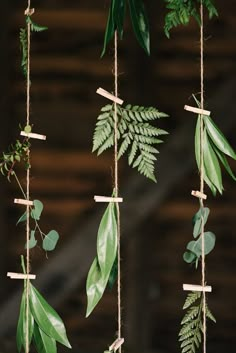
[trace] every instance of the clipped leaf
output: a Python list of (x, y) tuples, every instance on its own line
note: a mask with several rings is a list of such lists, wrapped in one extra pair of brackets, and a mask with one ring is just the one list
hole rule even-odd
[(204, 134), (203, 146), (204, 160), (204, 164), (205, 172), (207, 176), (222, 195), (223, 187), (222, 182), (222, 178), (220, 166), (216, 155), (212, 147), (205, 131)]
[(31, 125), (26, 125), (24, 129), (24, 132), (27, 133), (31, 133), (32, 130)]
[(115, 212), (116, 203), (110, 202), (107, 207), (100, 223), (98, 231), (97, 242), (97, 257), (99, 266), (102, 273), (104, 277), (109, 276), (117, 254), (117, 222)]
[(56, 312), (45, 300), (42, 296), (32, 284), (30, 284), (30, 308), (33, 316), (40, 329), (45, 332), (52, 338), (62, 344), (69, 348), (72, 348), (68, 340), (64, 324), (62, 320)]
[(193, 220), (194, 227), (193, 230), (193, 234), (194, 238), (201, 234), (202, 224), (202, 217), (205, 225), (208, 219), (209, 214), (210, 212), (209, 208), (200, 208), (198, 212), (194, 215)]
[(183, 254), (183, 258), (186, 263), (192, 263), (196, 260), (196, 256), (193, 252), (189, 251), (187, 251)]
[(143, 1), (144, 0), (128, 0), (131, 19), (135, 35), (141, 47), (145, 50), (148, 55), (150, 55), (150, 44), (149, 25), (145, 7)]
[(235, 152), (228, 142), (223, 134), (210, 117), (204, 116), (204, 120), (207, 130), (208, 133), (212, 141), (217, 148), (225, 154), (236, 160), (236, 154)]
[[(22, 348), (26, 349), (26, 340), (25, 342), (26, 336), (26, 329), (27, 331), (26, 324), (26, 300), (25, 291), (24, 291), (22, 296), (20, 308), (20, 312), (18, 321), (16, 337), (17, 345), (18, 352), (21, 352)], [(28, 346), (30, 345), (32, 338), (34, 327), (34, 320), (29, 307), (28, 324), (28, 335), (29, 339)]]
[(214, 148), (214, 150), (216, 153), (219, 159), (225, 168), (228, 173), (234, 181), (236, 181), (236, 177), (233, 172), (224, 154), (221, 152), (216, 148)]
[[(29, 249), (30, 249), (34, 248), (37, 244), (37, 240), (35, 238), (35, 231), (31, 231), (30, 236), (29, 245)], [(25, 244), (25, 248), (27, 248), (27, 244)]]
[(46, 251), (53, 251), (55, 248), (59, 239), (59, 235), (57, 231), (53, 230), (51, 230), (45, 237), (43, 241), (43, 249)]
[(31, 212), (31, 217), (35, 220), (40, 220), (40, 217), (43, 210), (43, 206), (44, 207), (42, 202), (38, 200), (35, 200), (33, 201), (34, 207)]
[(109, 289), (112, 289), (115, 282), (117, 278), (118, 274), (118, 261), (116, 257), (116, 260), (115, 260), (111, 271), (110, 274), (108, 281), (108, 285)]
[(123, 31), (124, 21), (126, 9), (126, 4), (125, 0), (114, 0), (113, 16), (113, 20), (118, 32), (120, 39), (124, 38), (123, 37)]
[(114, 1), (116, 0), (112, 0), (111, 3), (109, 11), (107, 23), (105, 32), (104, 41), (103, 49), (101, 55), (101, 57), (103, 57), (106, 51), (106, 48), (108, 44), (112, 38), (114, 34), (115, 28), (113, 16), (113, 11)]
[(19, 219), (16, 224), (17, 225), (22, 222), (25, 222), (27, 219), (27, 213), (25, 212)]
[[(204, 244), (205, 255), (208, 255), (213, 249), (215, 245), (215, 235), (211, 232), (205, 232), (204, 235)], [(189, 242), (186, 249), (192, 252), (199, 258), (202, 254), (202, 237), (198, 237), (200, 238), (196, 241), (193, 241)]]
[(99, 265), (97, 257), (96, 257), (93, 262), (89, 271), (87, 278), (86, 284), (87, 300), (87, 304), (86, 317), (88, 317), (94, 309), (102, 297), (103, 294), (107, 285), (108, 280), (109, 278), (109, 274), (105, 277), (103, 276), (101, 271)]
[(48, 336), (45, 332), (41, 330), (39, 326), (36, 323), (34, 330), (34, 342), (38, 353), (56, 353), (57, 351), (56, 343), (55, 339), (52, 338)]

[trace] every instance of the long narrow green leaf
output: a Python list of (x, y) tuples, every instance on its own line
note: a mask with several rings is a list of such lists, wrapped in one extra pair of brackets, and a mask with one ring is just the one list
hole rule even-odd
[(207, 130), (208, 133), (212, 141), (217, 148), (225, 154), (236, 160), (236, 154), (235, 152), (228, 142), (223, 134), (210, 117), (204, 116), (204, 120)]
[(113, 16), (113, 11), (114, 1), (116, 0), (112, 0), (111, 3), (109, 11), (107, 23), (105, 32), (104, 41), (103, 49), (101, 55), (101, 57), (103, 57), (106, 51), (106, 48), (108, 44), (112, 38), (114, 34), (115, 28), (115, 26)]
[(97, 253), (98, 263), (101, 271), (104, 277), (109, 276), (116, 257), (117, 251), (117, 222), (115, 214), (115, 209), (116, 205), (112, 202), (110, 202), (106, 209), (99, 226), (97, 240)]
[(146, 52), (149, 56), (150, 54), (150, 41), (149, 26), (148, 19), (143, 1), (144, 0), (128, 0), (131, 19), (133, 27), (134, 32), (138, 41), (141, 46)]
[(233, 172), (224, 154), (215, 147), (215, 148), (213, 147), (219, 159), (223, 165), (230, 176), (231, 176), (234, 181), (236, 181), (236, 177)]
[(49, 336), (57, 341), (62, 344), (69, 348), (72, 348), (68, 340), (64, 324), (62, 320), (56, 312), (45, 300), (35, 287), (31, 283), (30, 288), (30, 308), (35, 321), (41, 329), (43, 331)]
[(114, 24), (116, 27), (117, 28), (120, 39), (124, 38), (123, 37), (123, 33), (124, 21), (126, 9), (126, 4), (125, 0), (114, 0), (113, 17)]
[(204, 132), (203, 150), (204, 156), (204, 166), (206, 174), (210, 181), (211, 181), (221, 194), (222, 194), (223, 188), (222, 182), (222, 178), (220, 166), (216, 155), (213, 149), (207, 136), (207, 134), (205, 130)]
[[(24, 290), (21, 301), (20, 311), (17, 328), (16, 339), (18, 352), (22, 352), (21, 351), (24, 346), (24, 350), (26, 347), (26, 329), (27, 331), (26, 324), (26, 305), (25, 292)], [(29, 307), (28, 324), (28, 338), (29, 340), (28, 345), (30, 345), (32, 338), (34, 327), (34, 320)]]
[(36, 323), (34, 330), (34, 342), (38, 353), (56, 353), (57, 351), (56, 343), (55, 339), (52, 338), (48, 336), (45, 332), (40, 329)]
[(103, 275), (100, 269), (97, 257), (96, 257), (93, 262), (89, 271), (87, 278), (86, 286), (87, 298), (87, 304), (86, 317), (88, 317), (94, 309), (102, 297), (103, 294), (107, 285), (109, 278), (109, 273), (105, 278)]

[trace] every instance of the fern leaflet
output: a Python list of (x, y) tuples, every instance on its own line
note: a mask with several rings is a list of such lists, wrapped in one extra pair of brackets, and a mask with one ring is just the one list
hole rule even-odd
[[(154, 163), (157, 159), (155, 155), (159, 153), (156, 146), (164, 141), (156, 137), (167, 134), (166, 131), (152, 125), (150, 122), (162, 118), (169, 116), (164, 113), (160, 112), (155, 108), (152, 107), (146, 108), (142, 106), (137, 106), (126, 105), (124, 108), (120, 106), (117, 107), (118, 129), (117, 137), (119, 142), (118, 158), (120, 158), (126, 153), (128, 153), (128, 164), (133, 168), (138, 168), (139, 173), (156, 182), (156, 178), (154, 174)], [(93, 138), (93, 152), (97, 151), (98, 156), (99, 155), (114, 145), (114, 104), (108, 104), (102, 108), (97, 120)]]

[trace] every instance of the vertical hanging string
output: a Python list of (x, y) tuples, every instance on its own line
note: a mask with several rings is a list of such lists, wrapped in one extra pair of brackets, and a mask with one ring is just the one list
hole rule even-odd
[[(27, 23), (27, 82), (26, 112), (26, 125), (30, 125), (30, 54), (31, 36), (30, 38), (31, 32), (31, 27), (30, 23)], [(26, 271), (27, 275), (30, 273), (30, 251), (29, 247), (30, 231), (30, 206), (27, 205), (27, 209), (26, 210), (27, 214), (26, 227)], [(27, 276), (26, 284), (26, 338), (25, 336), (26, 342), (26, 353), (29, 353), (29, 290), (30, 282)], [(30, 198), (30, 171), (29, 167), (30, 161), (30, 152), (28, 149), (27, 156), (27, 161), (28, 165), (26, 179), (26, 195), (28, 201)], [(30, 11), (31, 4), (31, 0), (28, 0), (28, 11)]]
[[(117, 334), (119, 339), (121, 338), (121, 323), (122, 325), (121, 318), (121, 265), (120, 242), (120, 216), (119, 203), (116, 204), (117, 210), (117, 234), (118, 246), (117, 253), (118, 269), (117, 292), (118, 298), (117, 302), (118, 308), (118, 330)], [(117, 104), (118, 103), (114, 102), (114, 181), (115, 197), (118, 197), (119, 193), (118, 167), (118, 121), (117, 108)], [(115, 96), (118, 97), (118, 44), (118, 40), (117, 31), (115, 31), (114, 40), (114, 72)], [(121, 346), (119, 349), (119, 353), (121, 353)]]
[[(201, 109), (204, 109), (204, 26), (203, 5), (201, 0), (200, 11), (201, 22), (200, 31), (200, 53), (201, 59), (200, 57), (201, 65)], [(203, 148), (204, 144), (204, 129), (203, 114), (200, 117), (200, 156), (201, 154), (200, 161), (200, 189), (201, 193), (204, 193), (204, 152)], [(202, 215), (201, 239), (202, 249), (202, 287), (206, 286), (205, 285), (205, 265), (206, 267), (205, 260), (205, 247), (204, 224), (204, 220)], [(206, 293), (207, 292), (203, 291), (203, 353), (206, 353)], [(204, 203), (203, 199), (200, 199), (200, 204), (202, 211), (204, 207)]]

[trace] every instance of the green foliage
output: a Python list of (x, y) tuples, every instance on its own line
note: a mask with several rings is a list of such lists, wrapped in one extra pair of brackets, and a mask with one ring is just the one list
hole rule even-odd
[(116, 207), (119, 207), (114, 202), (110, 202), (106, 209), (99, 226), (97, 238), (97, 254), (92, 264), (87, 277), (86, 287), (87, 295), (87, 308), (86, 317), (88, 317), (96, 306), (102, 297), (109, 280), (114, 270), (114, 263), (116, 262), (117, 254), (117, 222)]
[[(48, 234), (44, 233), (40, 227), (39, 223), (43, 209), (44, 208), (43, 203), (39, 200), (34, 200), (33, 203), (33, 207), (30, 207), (31, 213), (30, 211), (30, 216), (34, 224), (33, 229), (30, 234), (30, 238), (29, 243), (28, 245), (30, 249), (34, 248), (37, 244), (38, 243), (36, 239), (35, 238), (36, 233), (40, 233), (39, 234), (42, 240), (42, 248), (46, 251), (53, 251), (55, 248), (57, 244), (59, 239), (59, 235), (57, 231), (53, 230), (51, 230)], [(24, 213), (19, 219), (17, 222), (17, 225), (21, 223), (26, 221), (27, 217), (26, 212), (24, 212)], [(27, 247), (27, 244), (25, 244), (25, 247)]]
[[(203, 294), (200, 292), (191, 292), (187, 297), (185, 303), (183, 307), (184, 310), (188, 309), (186, 313), (181, 322), (182, 327), (179, 333), (179, 338), (181, 350), (182, 353), (195, 353), (199, 347), (201, 343), (202, 339), (203, 321), (202, 317), (203, 309)], [(212, 321), (217, 322), (209, 309), (208, 305), (206, 303), (206, 317)]]
[[(204, 180), (208, 186), (209, 186), (214, 196), (218, 191), (221, 195), (224, 190), (222, 180), (222, 176), (221, 165), (223, 166), (232, 178), (232, 179), (236, 181), (236, 178), (231, 169), (228, 162), (226, 156), (230, 157), (236, 161), (236, 153), (230, 145), (223, 134), (213, 121), (209, 116), (203, 116), (204, 131), (203, 146), (204, 172)], [(201, 117), (199, 116), (197, 121), (195, 133), (195, 154), (197, 164), (200, 171), (200, 122)], [(194, 97), (199, 107), (200, 105), (199, 101)]]
[[(139, 173), (156, 182), (156, 179), (154, 173), (154, 163), (157, 159), (156, 156), (159, 152), (154, 146), (164, 142), (157, 137), (167, 134), (167, 132), (152, 125), (150, 122), (168, 116), (165, 114), (160, 112), (155, 108), (152, 107), (146, 108), (142, 106), (137, 106), (126, 105), (125, 107), (117, 106), (118, 132), (119, 150), (118, 159), (128, 151), (128, 162), (130, 166), (138, 169)], [(114, 145), (114, 105), (107, 105), (102, 108), (97, 120), (96, 126), (93, 138), (93, 152), (96, 151), (98, 155)]]
[[(28, 153), (31, 145), (28, 138), (25, 138), (21, 141), (17, 139), (15, 143), (11, 144), (8, 148), (7, 152), (3, 152), (1, 157), (0, 160), (0, 170), (2, 175), (7, 176), (9, 182), (11, 177), (14, 173), (14, 169), (17, 163), (24, 162), (25, 168), (26, 169), (30, 168)], [(28, 131), (30, 127), (31, 126), (28, 126), (24, 128)]]
[[(190, 263), (195, 263), (196, 268), (198, 265), (199, 260), (202, 254), (202, 234), (201, 236), (203, 225), (204, 227), (207, 221), (210, 212), (209, 208), (204, 208), (200, 207), (199, 211), (194, 215), (193, 220), (193, 237), (197, 240), (190, 241), (187, 245), (187, 251), (184, 253), (183, 258), (185, 262)], [(214, 248), (215, 244), (215, 239), (216, 239), (215, 235), (211, 232), (204, 232), (204, 252), (205, 256), (209, 254)]]
[(116, 29), (121, 40), (123, 37), (123, 30), (124, 22), (126, 11), (126, 1), (128, 2), (129, 11), (131, 19), (134, 32), (137, 39), (141, 47), (145, 50), (148, 55), (150, 54), (150, 42), (149, 25), (147, 16), (146, 11), (143, 0), (115, 0), (111, 0), (105, 34), (104, 39), (104, 43), (103, 50), (101, 56), (105, 54), (107, 46), (110, 41), (114, 35)]
[(30, 24), (30, 31), (35, 32), (41, 32), (47, 30), (48, 28), (44, 26), (41, 26), (37, 24), (32, 21), (30, 16), (27, 15), (26, 17), (26, 27), (24, 28), (20, 28), (19, 38), (20, 40), (20, 45), (22, 53), (21, 63), (22, 71), (24, 76), (27, 77), (28, 65), (28, 27), (27, 25)]
[[(201, 2), (201, 0), (165, 0), (166, 6), (169, 11), (165, 18), (165, 22), (164, 31), (167, 37), (170, 38), (170, 32), (173, 27), (177, 27), (179, 25), (187, 25), (192, 17), (196, 20), (199, 25), (200, 25), (199, 7)], [(214, 16), (218, 16), (217, 8), (216, 10), (213, 0), (202, 0), (204, 6), (205, 6), (209, 14), (210, 20)]]
[[(63, 321), (56, 312), (46, 301), (33, 285), (29, 282), (29, 296), (28, 319), (29, 324), (28, 329), (29, 345), (33, 342), (38, 353), (57, 353), (56, 342), (60, 343), (66, 347), (71, 348), (71, 346), (68, 340), (65, 327)], [(26, 279), (25, 282), (24, 289), (21, 302), (19, 318), (17, 328), (17, 334), (16, 338), (17, 342), (17, 348), (19, 353), (26, 350), (26, 334), (27, 330), (26, 317)]]

